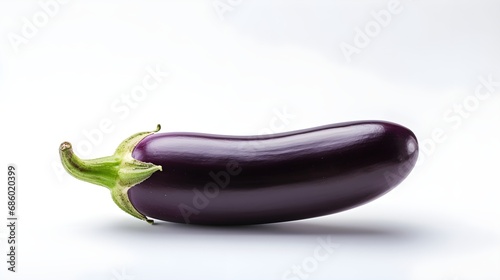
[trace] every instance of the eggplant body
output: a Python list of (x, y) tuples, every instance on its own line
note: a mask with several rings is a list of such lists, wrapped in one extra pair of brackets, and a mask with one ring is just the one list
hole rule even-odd
[(345, 210), (368, 202), (390, 191), (406, 177), (415, 165), (418, 153), (418, 143), (416, 137), (409, 129), (393, 123), (378, 121), (366, 121), (336, 124), (265, 136), (231, 136), (191, 133), (158, 133), (147, 136), (139, 142), (132, 152), (132, 158), (162, 166), (163, 171), (154, 173), (148, 179), (128, 189), (128, 196), (133, 206), (145, 216), (161, 220), (179, 223), (218, 225), (236, 225), (281, 222), (321, 216)]

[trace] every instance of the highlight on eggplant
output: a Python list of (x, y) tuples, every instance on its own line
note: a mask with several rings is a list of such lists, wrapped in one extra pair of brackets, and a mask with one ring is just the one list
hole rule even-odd
[(326, 215), (346, 210), (369, 202), (393, 189), (407, 177), (415, 165), (418, 155), (418, 142), (413, 132), (406, 127), (386, 121), (358, 121), (333, 124), (289, 132), (259, 136), (235, 136), (185, 132), (158, 133), (160, 126), (154, 131), (138, 133), (124, 140), (112, 156), (87, 160), (81, 159), (74, 154), (70, 142), (62, 143), (59, 150), (64, 168), (76, 178), (108, 188), (115, 203), (128, 214), (152, 224), (154, 219), (179, 223), (214, 225), (238, 225), (270, 223), (304, 219)]

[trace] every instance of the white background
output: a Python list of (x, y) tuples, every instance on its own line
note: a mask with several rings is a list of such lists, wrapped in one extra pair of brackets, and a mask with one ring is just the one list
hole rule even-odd
[[(2, 198), (1, 217), (6, 216), (6, 167), (12, 162), (19, 168), (19, 192), (18, 273), (6, 272), (6, 226), (0, 226), (0, 279), (136, 279), (388, 279), (459, 280), (500, 279), (499, 159), (500, 155), (500, 3), (496, 1), (334, 1), (78, 1), (2, 1), (0, 5), (0, 126)], [(57, 150), (61, 141), (72, 141), (81, 157), (92, 158), (109, 155), (122, 140), (135, 132), (151, 130), (160, 122), (164, 131), (191, 131), (228, 134), (256, 134), (292, 130), (331, 123), (364, 119), (388, 120), (405, 125), (415, 132), (421, 144), (420, 162), (409, 177), (395, 190), (371, 203), (349, 211), (325, 217), (280, 224), (230, 228), (195, 227), (166, 223), (150, 226), (125, 214), (114, 205), (106, 189), (76, 180), (62, 173)], [(138, 94), (149, 68), (169, 73), (168, 77), (161, 76), (154, 89)], [(322, 260), (314, 259), (320, 238), (339, 245)], [(375, 22), (376, 15), (387, 15), (388, 5), (398, 7), (388, 20)], [(358, 51), (347, 56), (342, 50), (348, 44)], [(305, 274), (288, 274), (297, 265)], [(488, 90), (480, 79), (493, 81)], [(290, 116), (282, 120), (277, 116), (285, 111)]]

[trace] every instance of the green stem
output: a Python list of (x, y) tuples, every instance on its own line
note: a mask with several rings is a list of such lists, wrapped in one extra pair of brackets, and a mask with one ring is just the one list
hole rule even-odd
[(106, 187), (110, 190), (113, 200), (122, 210), (135, 217), (153, 224), (152, 220), (146, 218), (146, 216), (137, 211), (130, 201), (127, 193), (130, 188), (149, 178), (154, 172), (163, 170), (161, 166), (139, 161), (133, 158), (131, 154), (137, 144), (147, 136), (160, 130), (160, 124), (155, 131), (138, 133), (124, 140), (118, 147), (113, 155), (106, 157), (85, 160), (80, 158), (74, 154), (71, 144), (68, 142), (61, 143), (59, 151), (62, 163), (65, 169), (73, 176), (78, 179), (91, 183)]

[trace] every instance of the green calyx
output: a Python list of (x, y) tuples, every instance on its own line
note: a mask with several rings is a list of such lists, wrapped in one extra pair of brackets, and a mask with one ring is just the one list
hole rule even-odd
[(59, 151), (62, 164), (69, 174), (80, 180), (106, 187), (110, 190), (113, 200), (118, 206), (122, 210), (135, 217), (153, 224), (153, 220), (147, 219), (147, 217), (136, 210), (130, 201), (127, 193), (130, 188), (140, 183), (150, 177), (154, 172), (163, 170), (161, 166), (136, 160), (132, 156), (132, 152), (137, 144), (147, 136), (159, 131), (161, 127), (158, 125), (156, 131), (136, 133), (122, 142), (118, 147), (113, 155), (95, 159), (84, 160), (75, 155), (70, 142), (63, 142), (60, 146)]

